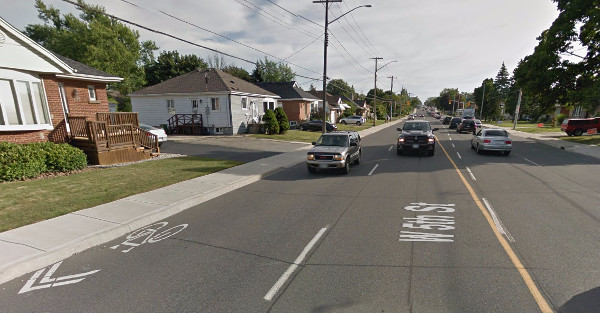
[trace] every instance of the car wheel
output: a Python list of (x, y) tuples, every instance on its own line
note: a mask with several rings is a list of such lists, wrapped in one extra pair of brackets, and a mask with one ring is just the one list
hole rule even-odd
[(510, 151), (505, 151), (502, 153), (506, 156), (507, 156), (512, 152)]
[(346, 121), (342, 121), (341, 120), (342, 124), (346, 125)]
[(316, 173), (316, 169), (310, 166), (307, 167), (309, 173)]
[(399, 155), (399, 156), (403, 154), (402, 151), (397, 149), (397, 155)]
[(361, 125), (361, 122), (356, 122), (356, 125), (359, 126)]
[(428, 153), (429, 156), (433, 156), (435, 151), (435, 147), (434, 149), (430, 150)]
[(359, 152), (359, 154), (357, 158), (354, 162), (355, 166), (356, 165), (360, 164), (361, 154), (361, 152)]
[(342, 168), (342, 174), (346, 175), (347, 174), (349, 173), (350, 169), (350, 160), (348, 156), (346, 159), (346, 160), (344, 168)]
[(483, 152), (482, 148), (481, 150), (479, 144), (477, 144), (476, 148), (476, 152), (479, 154), (480, 154)]
[(471, 142), (471, 149), (474, 150), (475, 150), (475, 148), (472, 141)]
[(303, 126), (298, 126), (297, 130), (298, 129), (300, 131), (304, 131), (305, 130)]
[(579, 129), (577, 129), (572, 133), (576, 136), (581, 136), (583, 134), (583, 130)]

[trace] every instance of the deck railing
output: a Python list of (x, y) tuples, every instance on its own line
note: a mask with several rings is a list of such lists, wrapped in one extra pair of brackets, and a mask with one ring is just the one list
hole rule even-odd
[(184, 133), (188, 132), (192, 134), (196, 134), (202, 131), (203, 127), (202, 114), (175, 114), (168, 119), (168, 128), (171, 133)]
[(68, 119), (71, 137), (86, 137), (88, 136), (87, 129), (87, 117), (83, 116), (76, 116), (68, 115)]
[(101, 122), (105, 122), (109, 125), (118, 125), (129, 124), (139, 126), (138, 113), (136, 112), (103, 112), (101, 113), (96, 113), (96, 120)]

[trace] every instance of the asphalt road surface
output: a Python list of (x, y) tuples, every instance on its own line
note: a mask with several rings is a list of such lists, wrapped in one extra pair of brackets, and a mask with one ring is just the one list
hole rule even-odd
[(362, 162), (345, 175), (334, 173), (309, 174), (303, 164), (284, 170), (255, 183), (175, 215), (158, 224), (73, 256), (50, 268), (31, 273), (0, 286), (0, 312), (553, 312), (600, 312), (600, 166), (597, 160), (515, 137), (511, 156), (490, 153), (479, 155), (469, 148), (470, 134), (459, 134), (430, 119), (440, 130), (435, 132), (439, 141), (434, 156), (415, 155), (397, 156), (395, 151), (396, 129), (388, 129), (364, 138)]

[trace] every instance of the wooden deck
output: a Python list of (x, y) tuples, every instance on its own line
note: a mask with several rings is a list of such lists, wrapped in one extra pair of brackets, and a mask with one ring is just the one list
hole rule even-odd
[(170, 134), (191, 135), (201, 135), (204, 133), (204, 129), (202, 119), (202, 114), (175, 114), (168, 119), (168, 130)]
[(96, 117), (97, 121), (89, 121), (86, 117), (69, 115), (70, 132), (69, 143), (83, 150), (87, 154), (89, 164), (104, 165), (108, 165), (117, 163), (132, 162), (149, 159), (160, 153), (157, 136), (138, 127), (139, 126), (137, 113), (97, 113)]

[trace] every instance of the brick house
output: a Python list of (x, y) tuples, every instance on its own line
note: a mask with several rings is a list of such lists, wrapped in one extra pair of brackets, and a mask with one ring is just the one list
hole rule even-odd
[(319, 99), (314, 95), (301, 89), (294, 80), (291, 82), (258, 82), (256, 85), (281, 97), (279, 101), (283, 109), (286, 114), (291, 126), (294, 126), (310, 119), (311, 112), (317, 108)]
[(106, 83), (122, 81), (122, 78), (111, 75), (91, 67), (51, 52), (29, 38), (0, 17), (0, 141), (19, 143), (44, 142), (66, 142), (69, 130), (68, 114), (83, 116), (93, 120), (97, 112), (109, 112)]

